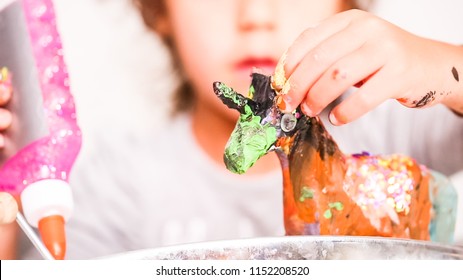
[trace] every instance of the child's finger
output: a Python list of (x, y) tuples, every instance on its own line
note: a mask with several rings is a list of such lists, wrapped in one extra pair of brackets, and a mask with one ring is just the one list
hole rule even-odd
[(352, 13), (344, 12), (335, 15), (323, 21), (318, 25), (314, 27), (306, 29), (294, 42), (289, 48), (285, 54), (285, 60), (279, 62), (284, 64), (285, 76), (289, 77), (297, 66), (310, 50), (317, 46), (321, 42), (325, 40), (334, 34), (346, 28), (352, 19)]
[(6, 104), (10, 101), (12, 95), (12, 91), (11, 88), (10, 88), (3, 86), (0, 84), (0, 106), (2, 106)]
[(383, 102), (398, 95), (401, 90), (399, 87), (398, 83), (391, 83), (396, 77), (383, 68), (373, 76), (360, 88), (330, 112), (329, 118), (331, 123), (335, 125), (342, 125), (354, 121), (376, 107)]
[(16, 201), (13, 197), (13, 196), (8, 193), (4, 192), (0, 192), (0, 225), (12, 223), (15, 219), (18, 211), (18, 206)]
[[(384, 65), (386, 58), (377, 54), (377, 49), (373, 46), (363, 45), (363, 46), (342, 58), (337, 61), (325, 71), (312, 87), (303, 102), (303, 110), (307, 110), (306, 114), (310, 116), (314, 116), (320, 113), (325, 107), (351, 87), (365, 80), (376, 72)], [(368, 60), (368, 64), (364, 62)]]
[(11, 125), (12, 121), (12, 114), (8, 110), (1, 108), (0, 109), (0, 130), (3, 130), (7, 128)]
[(305, 97), (306, 94), (325, 71), (338, 60), (361, 47), (366, 42), (365, 34), (359, 34), (355, 28), (347, 28), (330, 37), (318, 45), (307, 54), (296, 68), (289, 78), (289, 82), (290, 86), (287, 95), (283, 97), (286, 103), (287, 111), (292, 111), (300, 104)]

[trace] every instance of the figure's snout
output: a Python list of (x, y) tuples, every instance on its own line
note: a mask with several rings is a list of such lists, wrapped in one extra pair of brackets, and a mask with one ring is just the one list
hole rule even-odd
[(232, 172), (236, 174), (242, 174), (246, 172), (249, 168), (251, 166), (247, 166), (244, 164), (245, 160), (244, 157), (236, 156), (238, 155), (230, 153), (225, 151), (223, 159), (226, 167), (226, 168)]

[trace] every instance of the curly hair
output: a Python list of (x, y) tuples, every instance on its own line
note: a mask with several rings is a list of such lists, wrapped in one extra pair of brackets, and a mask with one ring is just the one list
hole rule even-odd
[[(174, 45), (167, 34), (164, 34), (164, 30), (162, 30), (159, 19), (166, 15), (165, 0), (132, 0), (133, 2), (140, 12), (145, 25), (150, 29), (156, 31), (161, 37), (161, 38), (171, 52), (176, 67), (179, 68), (178, 58), (177, 58)], [(190, 110), (194, 105), (195, 99), (190, 85), (187, 81), (183, 81), (174, 93), (172, 101), (173, 101), (173, 114)], [(369, 5), (371, 0), (344, 0), (344, 10), (358, 8), (364, 9)]]

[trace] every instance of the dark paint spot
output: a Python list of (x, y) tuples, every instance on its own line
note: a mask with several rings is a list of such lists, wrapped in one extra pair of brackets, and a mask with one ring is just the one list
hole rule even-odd
[(436, 91), (431, 91), (427, 93), (422, 99), (418, 101), (414, 101), (413, 104), (414, 104), (416, 108), (424, 107), (425, 106), (429, 103), (435, 100), (435, 97)]
[(457, 69), (454, 67), (453, 66), (452, 71), (453, 76), (458, 83), (459, 81), (459, 75)]

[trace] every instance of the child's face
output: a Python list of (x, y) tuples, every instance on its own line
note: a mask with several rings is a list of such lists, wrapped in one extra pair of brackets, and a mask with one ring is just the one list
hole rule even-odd
[(213, 81), (222, 81), (241, 93), (246, 94), (250, 80), (250, 74), (253, 67), (261, 68), (264, 74), (272, 74), (278, 59), (302, 31), (329, 16), (340, 11), (343, 4), (342, 0), (196, 0), (166, 0), (168, 28), (168, 33), (172, 38), (185, 75), (193, 87), (197, 100), (209, 110), (213, 110), (234, 120), (236, 116), (234, 112), (226, 108), (214, 94), (212, 87)]

